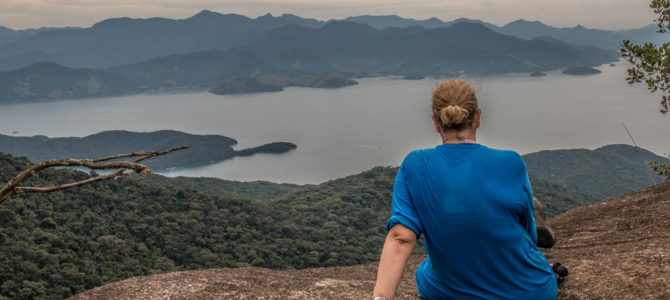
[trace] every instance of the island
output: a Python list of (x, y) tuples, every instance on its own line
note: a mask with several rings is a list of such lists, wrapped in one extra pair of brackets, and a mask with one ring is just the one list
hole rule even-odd
[(226, 81), (209, 90), (209, 92), (218, 95), (281, 91), (286, 87), (296, 86), (300, 87), (323, 88), (336, 88), (354, 85), (358, 84), (358, 82), (350, 78), (340, 74), (332, 73), (327, 74), (311, 75), (288, 76), (273, 74), (256, 74), (252, 76), (242, 77), (237, 77)]
[(275, 85), (262, 83), (256, 78), (252, 77), (238, 77), (229, 80), (217, 86), (210, 89), (209, 92), (217, 95), (234, 94), (248, 93), (261, 92), (269, 92), (282, 91), (283, 87)]
[(540, 77), (547, 76), (547, 74), (542, 72), (536, 71), (531, 73), (530, 72), (529, 76), (534, 77)]
[(17, 156), (24, 156), (34, 162), (57, 158), (96, 158), (110, 155), (143, 151), (163, 150), (187, 144), (192, 146), (188, 149), (175, 152), (168, 155), (155, 157), (142, 162), (149, 167), (156, 170), (202, 166), (219, 162), (238, 156), (248, 156), (260, 153), (280, 154), (296, 149), (296, 145), (285, 142), (274, 142), (251, 148), (236, 150), (232, 147), (237, 144), (237, 140), (221, 135), (197, 135), (171, 130), (165, 130), (150, 132), (135, 132), (119, 130), (106, 131), (83, 137), (60, 137), (52, 138), (41, 135), (31, 136), (33, 137), (0, 135), (0, 151)]
[(404, 80), (421, 80), (425, 79), (425, 76), (421, 74), (416, 73), (414, 74), (408, 74), (403, 77)]
[(595, 69), (591, 67), (581, 66), (577, 66), (575, 67), (571, 67), (566, 69), (562, 72), (563, 74), (572, 75), (590, 75), (603, 73), (599, 70)]
[(274, 143), (265, 144), (260, 146), (237, 151), (235, 153), (236, 156), (248, 156), (260, 153), (275, 154), (279, 154), (287, 152), (295, 149), (298, 147), (295, 144), (286, 142), (272, 142)]

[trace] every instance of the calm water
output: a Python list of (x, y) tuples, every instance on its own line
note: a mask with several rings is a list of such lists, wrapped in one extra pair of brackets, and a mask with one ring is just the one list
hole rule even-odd
[[(360, 79), (360, 85), (338, 89), (289, 88), (282, 92), (227, 96), (217, 96), (207, 93), (134, 95), (125, 97), (0, 106), (0, 133), (8, 135), (17, 130), (19, 135), (83, 136), (105, 130), (122, 129), (136, 131), (171, 129), (197, 134), (221, 134), (239, 140), (238, 149), (275, 141), (288, 141), (299, 145), (297, 150), (281, 155), (259, 155), (229, 160), (205, 167), (175, 170), (165, 173), (170, 176), (208, 176), (239, 180), (268, 180), (277, 182), (316, 183), (356, 173), (380, 165), (398, 165), (406, 153), (417, 148), (432, 147), (440, 142), (439, 136), (434, 132), (430, 118), (429, 97), (432, 89), (440, 80), (405, 81), (391, 78)], [(621, 124), (625, 123), (640, 146), (660, 154), (670, 152), (670, 118), (658, 114), (660, 95), (648, 93), (643, 85), (631, 87), (624, 82), (626, 63), (621, 62), (615, 67), (601, 66), (602, 74), (584, 77), (562, 75), (557, 71), (540, 78), (530, 78), (526, 73), (468, 79), (477, 87), (483, 115), (479, 136), (480, 142), (491, 147), (513, 149), (523, 154), (545, 149), (570, 148), (593, 148), (614, 143), (631, 143)]]

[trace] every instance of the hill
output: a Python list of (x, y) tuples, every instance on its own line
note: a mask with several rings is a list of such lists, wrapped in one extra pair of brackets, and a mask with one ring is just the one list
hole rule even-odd
[(223, 14), (204, 10), (193, 16), (180, 20), (161, 18), (135, 19), (127, 18), (116, 18), (103, 20), (88, 28), (60, 29), (40, 32), (0, 47), (0, 58), (13, 57), (26, 52), (42, 52), (52, 57), (54, 62), (71, 67), (86, 68), (103, 68), (134, 63), (168, 55), (217, 49), (228, 49), (245, 44), (270, 29), (290, 24), (298, 24), (304, 26), (318, 26), (322, 23), (312, 19), (305, 19), (292, 15), (285, 15), (274, 17), (268, 14), (254, 19), (235, 14)]
[[(61, 299), (103, 284), (136, 276), (167, 272), (220, 267), (261, 267), (275, 269), (297, 269), (370, 263), (378, 259), (385, 233), (384, 225), (390, 211), (390, 200), (396, 168), (379, 167), (362, 173), (312, 186), (298, 186), (267, 183), (239, 183), (216, 179), (172, 178), (136, 175), (47, 194), (19, 194), (0, 204), (0, 249), (5, 255), (0, 258), (0, 296), (15, 298), (36, 298)], [(570, 190), (560, 185), (542, 184), (533, 181), (536, 196), (550, 207), (556, 203), (572, 206), (587, 202), (569, 195)], [(71, 169), (57, 169), (42, 173), (27, 184), (50, 185), (88, 178), (89, 174)], [(28, 160), (0, 154), (0, 183), (27, 166)], [(423, 253), (421, 246), (417, 246), (416, 253)]]
[(258, 153), (283, 153), (295, 149), (296, 145), (289, 143), (271, 143), (257, 147), (236, 151), (231, 147), (237, 144), (236, 140), (228, 137), (217, 135), (194, 135), (172, 130), (166, 130), (151, 132), (134, 132), (117, 130), (119, 131), (106, 131), (80, 138), (76, 137), (49, 138), (44, 136), (20, 137), (0, 135), (0, 152), (4, 152), (17, 155), (25, 156), (34, 161), (40, 161), (55, 158), (96, 158), (116, 154), (156, 150), (164, 150), (186, 144), (192, 145), (189, 149), (179, 151), (166, 156), (155, 157), (145, 161), (146, 165), (154, 169), (164, 169), (178, 167), (190, 167), (211, 164), (238, 156), (246, 156)]
[[(319, 22), (288, 15), (277, 17), (267, 16), (251, 19), (237, 15), (225, 15), (204, 11), (186, 20), (154, 18), (142, 20), (124, 18), (105, 20), (89, 28), (66, 29), (42, 31), (28, 38), (0, 47), (0, 64), (15, 68), (32, 61), (49, 60), (53, 63), (38, 63), (19, 69), (0, 73), (0, 102), (110, 96), (177, 88), (208, 89), (221, 94), (242, 92), (279, 90), (287, 86), (334, 87), (355, 84), (349, 77), (368, 77), (394, 75), (443, 77), (448, 76), (497, 74), (513, 72), (532, 72), (581, 65), (589, 66), (612, 62), (619, 58), (619, 53), (591, 47), (577, 46), (555, 39), (539, 38), (525, 40), (496, 32), (483, 23), (461, 21), (444, 28), (411, 27), (378, 29), (359, 23), (332, 20), (321, 26)], [(273, 76), (275, 84), (264, 84), (262, 80)]]
[(137, 85), (122, 76), (105, 71), (89, 69), (73, 69), (49, 62), (42, 62), (17, 70), (0, 72), (0, 104), (33, 101), (41, 101), (61, 99), (69, 99), (114, 96), (140, 92)]
[(210, 92), (218, 95), (227, 94), (232, 94), (281, 91), (285, 87), (294, 86), (320, 88), (336, 88), (358, 84), (358, 82), (347, 77), (337, 74), (313, 75), (303, 75), (290, 77), (271, 74), (256, 74), (249, 77), (236, 77), (220, 84), (210, 89)]
[(498, 33), (527, 40), (542, 36), (550, 36), (558, 40), (577, 46), (591, 46), (616, 51), (625, 38), (637, 43), (651, 41), (657, 44), (669, 41), (668, 37), (657, 33), (654, 25), (634, 29), (614, 31), (591, 29), (580, 26), (565, 28), (557, 28), (535, 21), (518, 20), (501, 27), (484, 21), (461, 18), (449, 21), (443, 21), (436, 18), (421, 20), (400, 17), (396, 15), (376, 16), (365, 15), (348, 17), (341, 20), (322, 21), (286, 14), (279, 16), (266, 15), (255, 18), (234, 14), (225, 14), (204, 10), (186, 19), (173, 19), (161, 18), (135, 19), (123, 17), (103, 20), (88, 28), (47, 28), (15, 30), (0, 26), (0, 71), (21, 68), (46, 60), (74, 68), (107, 68), (136, 63), (166, 56), (214, 50), (226, 50), (246, 45), (273, 29), (292, 24), (309, 28), (320, 28), (331, 23), (344, 21), (367, 25), (377, 29), (421, 27), (431, 29), (444, 29), (463, 22), (481, 25)]
[(577, 66), (575, 67), (571, 67), (566, 69), (562, 71), (563, 74), (572, 75), (591, 75), (603, 73), (599, 70), (594, 68), (582, 66)]
[(569, 62), (582, 61), (587, 65), (597, 64), (615, 59), (615, 55), (606, 51), (594, 49), (583, 49), (565, 44), (559, 45), (537, 40), (527, 41), (494, 32), (482, 24), (462, 22), (446, 28), (427, 29), (420, 27), (376, 29), (362, 24), (336, 21), (315, 29), (289, 25), (272, 30), (250, 43), (244, 48), (258, 56), (264, 58), (282, 68), (314, 72), (340, 72), (346, 74), (404, 74), (409, 72), (437, 76), (456, 74), (459, 70), (472, 74), (484, 74), (527, 71), (556, 68)]
[(528, 40), (543, 36), (549, 36), (555, 39), (578, 46), (589, 46), (613, 50), (618, 50), (622, 41), (628, 39), (636, 43), (652, 42), (659, 45), (670, 40), (669, 36), (656, 33), (658, 27), (654, 24), (639, 28), (624, 30), (610, 30), (592, 29), (577, 25), (573, 27), (561, 28), (550, 26), (538, 21), (529, 21), (521, 19), (511, 22), (503, 26), (499, 26), (479, 20), (475, 20), (462, 18), (450, 21), (445, 21), (435, 18), (423, 20), (417, 20), (409, 18), (403, 18), (396, 15), (375, 16), (365, 15), (346, 18), (342, 20), (369, 25), (381, 30), (391, 27), (405, 28), (406, 27), (419, 26), (427, 28), (446, 28), (460, 22), (479, 23), (496, 32)]
[(652, 185), (651, 175), (656, 182), (662, 182), (664, 178), (649, 171), (646, 161), (652, 161), (663, 163), (670, 161), (666, 158), (654, 154), (646, 150), (632, 146), (619, 144), (601, 147), (594, 150), (582, 149), (556, 150), (547, 150), (529, 154), (523, 156), (528, 168), (529, 175), (533, 178), (564, 185), (589, 194), (600, 200), (618, 196), (645, 187)]
[[(597, 204), (580, 207), (558, 216), (549, 221), (559, 241), (552, 249), (543, 250), (549, 261), (559, 261), (570, 269), (570, 274), (567, 279), (559, 288), (558, 299), (593, 299), (597, 298), (618, 299), (664, 299), (669, 297), (670, 278), (665, 276), (670, 270), (670, 258), (665, 247), (670, 241), (670, 183), (665, 183)], [(318, 268), (295, 271), (277, 271), (259, 268), (215, 269), (162, 274), (145, 277), (137, 277), (110, 284), (77, 295), (71, 299), (109, 299), (130, 298), (159, 299), (177, 297), (184, 299), (210, 299), (223, 297), (228, 299), (275, 298), (363, 299), (370, 298), (376, 276), (376, 263), (347, 267)], [(418, 299), (413, 274), (423, 257), (413, 256), (405, 270), (397, 297), (401, 299)]]
[(243, 46), (225, 51), (215, 50), (163, 57), (140, 63), (112, 68), (111, 71), (149, 88), (170, 87), (211, 87), (236, 77), (254, 76), (261, 79), (264, 74), (274, 74), (293, 78), (301, 75), (337, 73), (352, 77), (413, 74), (436, 76), (455, 76), (464, 72), (470, 74), (487, 74), (531, 71), (561, 68), (577, 65), (596, 65), (617, 60), (617, 53), (598, 49), (577, 47), (558, 41), (549, 42), (541, 39), (527, 41), (494, 32), (480, 24), (462, 22), (448, 28), (426, 29), (421, 27), (378, 29), (365, 25), (349, 22), (331, 22), (321, 28), (313, 28), (289, 25), (273, 29)]
[(27, 38), (38, 33), (38, 32), (45, 31), (62, 29), (66, 28), (54, 28), (46, 27), (26, 29), (18, 30), (14, 30), (8, 27), (0, 26), (0, 46), (14, 42), (22, 39)]
[(182, 189), (196, 191), (214, 196), (235, 197), (265, 201), (269, 201), (278, 199), (291, 192), (307, 186), (283, 183), (281, 184), (265, 181), (257, 181), (247, 182), (233, 181), (210, 177), (186, 177), (182, 176), (176, 177), (167, 177), (155, 174), (146, 174), (136, 175), (131, 175), (133, 179), (147, 184), (174, 187)]

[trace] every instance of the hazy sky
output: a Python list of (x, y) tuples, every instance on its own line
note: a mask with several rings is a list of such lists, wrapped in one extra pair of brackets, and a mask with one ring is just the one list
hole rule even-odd
[(579, 24), (591, 28), (618, 29), (640, 27), (651, 23), (655, 16), (649, 7), (650, 0), (439, 0), (230, 0), (0, 0), (0, 25), (18, 29), (46, 26), (56, 27), (69, 26), (88, 27), (102, 19), (125, 16), (136, 18), (146, 18), (155, 16), (173, 18), (186, 18), (203, 9), (207, 9), (222, 13), (235, 13), (255, 17), (269, 12), (275, 15), (290, 13), (302, 16), (320, 19), (341, 18), (354, 15), (370, 14), (374, 15), (391, 14), (420, 19), (436, 17), (446, 21), (460, 17), (481, 19), (499, 25), (521, 18), (529, 20), (539, 20), (552, 26), (571, 27)]

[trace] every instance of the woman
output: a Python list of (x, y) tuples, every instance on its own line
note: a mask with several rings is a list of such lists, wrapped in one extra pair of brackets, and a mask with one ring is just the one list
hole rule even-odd
[(423, 299), (555, 299), (557, 291), (556, 279), (551, 267), (536, 245), (537, 236), (533, 213), (534, 209), (532, 193), (524, 161), (516, 152), (492, 149), (477, 143), (476, 132), (480, 125), (481, 114), (473, 88), (464, 81), (452, 80), (441, 84), (434, 90), (432, 98), (432, 118), (437, 132), (441, 135), (443, 144), (431, 149), (413, 151), (403, 160), (395, 180), (392, 204), (392, 215), (387, 224), (388, 233), (381, 256), (374, 296), (378, 299), (393, 299), (405, 265), (419, 235), (424, 234), (427, 257), (417, 269), (415, 276), (419, 293)]

